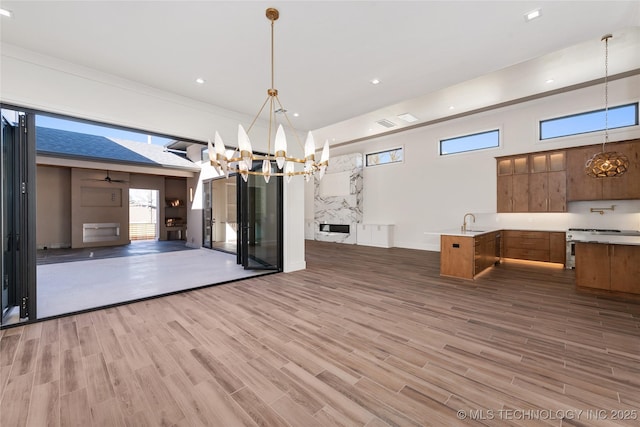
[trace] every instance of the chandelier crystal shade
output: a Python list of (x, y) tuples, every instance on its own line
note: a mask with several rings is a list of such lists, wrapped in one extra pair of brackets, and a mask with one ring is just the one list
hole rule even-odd
[(588, 176), (596, 178), (617, 177), (625, 173), (629, 167), (629, 160), (624, 154), (614, 151), (605, 152), (605, 144), (609, 141), (608, 130), (608, 42), (612, 35), (608, 33), (601, 38), (605, 43), (605, 77), (604, 81), (605, 87), (605, 137), (602, 146), (602, 151), (597, 153), (585, 163), (585, 172)]
[[(271, 24), (271, 87), (267, 91), (267, 97), (247, 130), (240, 124), (238, 128), (238, 148), (234, 150), (227, 150), (222, 139), (216, 130), (213, 143), (208, 142), (208, 148), (210, 163), (220, 175), (228, 177), (230, 172), (239, 173), (246, 183), (249, 175), (263, 176), (267, 184), (272, 176), (281, 176), (286, 177), (288, 183), (294, 175), (302, 175), (307, 182), (311, 176), (317, 175), (319, 180), (323, 177), (329, 162), (329, 144), (327, 139), (321, 153), (320, 161), (316, 161), (315, 156), (316, 147), (312, 133), (308, 132), (306, 142), (302, 145), (294, 128), (278, 96), (278, 90), (274, 88), (274, 23), (279, 17), (279, 11), (274, 8), (268, 8), (265, 13)], [(248, 134), (268, 104), (269, 118), (267, 149), (266, 154), (254, 154)], [(278, 124), (273, 141), (273, 155), (272, 151), (272, 135), (276, 114), (282, 114), (285, 122), (294, 134), (300, 148), (304, 150), (304, 158), (291, 157), (288, 153), (286, 135), (282, 124)], [(261, 168), (253, 169), (253, 161), (262, 161)], [(299, 165), (297, 171), (295, 164)]]

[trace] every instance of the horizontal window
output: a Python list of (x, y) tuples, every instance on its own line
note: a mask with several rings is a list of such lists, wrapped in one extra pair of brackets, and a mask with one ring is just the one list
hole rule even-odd
[(365, 154), (366, 160), (366, 166), (371, 166), (389, 164), (394, 163), (403, 162), (403, 149), (402, 147), (396, 148), (379, 152)]
[(540, 121), (540, 140), (555, 138), (604, 130), (607, 127), (611, 129), (638, 125), (638, 103), (630, 104), (612, 107), (608, 108), (608, 126), (605, 125), (605, 109), (592, 111)]
[(499, 147), (500, 140), (499, 135), (499, 129), (452, 138), (440, 140), (440, 155), (446, 155), (465, 152), (485, 149)]

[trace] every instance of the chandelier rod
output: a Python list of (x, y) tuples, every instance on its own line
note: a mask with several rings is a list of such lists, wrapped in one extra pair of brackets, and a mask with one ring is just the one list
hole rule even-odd
[(604, 40), (605, 42), (605, 79), (604, 77), (605, 93), (605, 137), (603, 142), (603, 146), (602, 150), (605, 151), (605, 144), (609, 142), (608, 125), (608, 44), (609, 38), (611, 38), (613, 34), (607, 34), (602, 37), (601, 41)]

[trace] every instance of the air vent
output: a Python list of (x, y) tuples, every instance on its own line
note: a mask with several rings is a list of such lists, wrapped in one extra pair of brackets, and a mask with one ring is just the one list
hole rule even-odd
[(400, 119), (406, 122), (411, 123), (418, 121), (418, 118), (417, 118), (413, 115), (410, 113), (404, 113), (397, 116)]
[(395, 127), (396, 125), (395, 123), (387, 119), (380, 119), (382, 120), (378, 120), (376, 123), (387, 128)]

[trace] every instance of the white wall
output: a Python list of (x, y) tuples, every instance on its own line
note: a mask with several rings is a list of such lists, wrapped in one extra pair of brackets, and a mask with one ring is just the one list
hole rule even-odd
[[(228, 146), (235, 145), (238, 123), (249, 124), (252, 118), (174, 94), (165, 92), (92, 69), (63, 61), (3, 43), (0, 50), (0, 102), (55, 113), (184, 138), (205, 141), (213, 138), (214, 132), (218, 130)], [(304, 245), (303, 226), (304, 220), (303, 185), (287, 185), (285, 189), (286, 194), (285, 203), (286, 214), (285, 229), (285, 272), (304, 267)], [(266, 141), (266, 129), (262, 123), (257, 123), (250, 136), (255, 150), (266, 151), (266, 145), (259, 142)]]
[[(538, 141), (538, 120), (603, 108), (603, 85), (597, 85), (578, 90), (453, 120), (392, 135), (377, 138), (332, 149), (332, 157), (355, 152), (367, 153), (403, 146), (405, 159), (403, 163), (364, 168), (364, 183), (363, 223), (382, 224), (395, 224), (394, 246), (439, 251), (439, 230), (460, 229), (465, 212), (475, 213), (478, 218), (478, 225), (564, 230), (568, 227), (592, 224), (602, 227), (640, 229), (640, 207), (638, 201), (623, 201), (588, 203), (580, 202), (569, 203), (569, 213), (531, 214), (496, 214), (496, 157), (506, 155), (601, 143), (604, 132), (555, 139), (544, 142)], [(497, 128), (501, 130), (502, 144), (500, 148), (440, 157), (438, 153), (438, 140)], [(610, 82), (609, 91), (610, 105), (639, 101), (640, 95), (640, 75)], [(640, 127), (635, 127), (610, 131), (610, 141), (640, 138)], [(591, 214), (588, 208), (595, 205), (617, 205), (616, 211), (605, 215)], [(312, 192), (306, 192), (305, 219), (313, 218)]]

